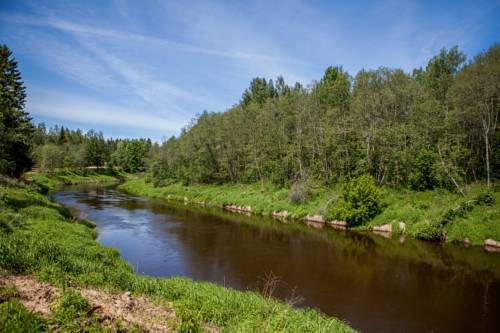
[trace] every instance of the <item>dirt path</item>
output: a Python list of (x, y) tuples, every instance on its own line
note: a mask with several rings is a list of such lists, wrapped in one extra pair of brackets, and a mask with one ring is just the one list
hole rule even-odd
[[(114, 327), (119, 321), (122, 326), (129, 327), (138, 326), (142, 328), (144, 332), (172, 332), (171, 326), (176, 327), (177, 318), (173, 309), (168, 304), (164, 306), (159, 306), (152, 303), (143, 296), (136, 297), (127, 292), (123, 294), (114, 294), (95, 289), (77, 289), (92, 307), (93, 314), (98, 315), (99, 321), (108, 326)], [(62, 291), (55, 287), (47, 283), (40, 282), (33, 278), (28, 276), (0, 276), (0, 286), (11, 285), (15, 286), (19, 294), (19, 301), (29, 310), (38, 313), (47, 319), (52, 316), (51, 305), (62, 295)]]

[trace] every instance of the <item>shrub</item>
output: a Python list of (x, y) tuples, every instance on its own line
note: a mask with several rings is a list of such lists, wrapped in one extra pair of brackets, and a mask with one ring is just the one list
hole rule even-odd
[(481, 192), (476, 199), (478, 204), (481, 205), (491, 206), (495, 203), (495, 199), (491, 193), (489, 192)]
[(461, 203), (457, 206), (446, 211), (443, 216), (440, 223), (443, 225), (450, 223), (454, 220), (455, 217), (466, 217), (467, 213), (471, 212), (474, 207), (475, 201), (471, 200), (473, 201), (465, 201)]
[(381, 211), (381, 191), (376, 185), (374, 179), (370, 176), (364, 175), (345, 184), (342, 190), (342, 199), (340, 202), (338, 207), (333, 210), (333, 217), (346, 221), (350, 227), (353, 226), (361, 225), (372, 219), (374, 217)]
[(413, 190), (422, 191), (426, 190), (430, 190), (434, 188), (439, 185), (434, 169), (435, 161), (435, 156), (431, 152), (426, 149), (421, 149), (417, 154), (415, 160), (414, 167), (414, 171), (410, 174), (409, 178), (410, 186)]
[(415, 223), (412, 227), (410, 233), (413, 237), (424, 240), (437, 241), (444, 239), (444, 233), (443, 233), (441, 224), (437, 223), (433, 223), (426, 221)]
[(305, 183), (301, 182), (295, 182), (292, 186), (289, 193), (288, 197), (291, 202), (296, 203), (304, 203), (308, 198), (308, 191), (307, 186)]

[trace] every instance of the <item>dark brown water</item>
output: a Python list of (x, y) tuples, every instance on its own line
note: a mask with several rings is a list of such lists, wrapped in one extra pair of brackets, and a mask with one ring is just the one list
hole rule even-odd
[(212, 282), (242, 290), (262, 290), (264, 278), (271, 273), (281, 278), (274, 295), (286, 300), (299, 295), (303, 300), (298, 306), (314, 307), (344, 320), (354, 327), (365, 332), (500, 332), (500, 254), (487, 253), (481, 248), (467, 248), (457, 245), (440, 245), (412, 240), (386, 239), (379, 236), (330, 230), (318, 230), (295, 223), (285, 224), (269, 219), (255, 216), (250, 217), (224, 212), (218, 209), (204, 209), (131, 196), (112, 187), (102, 188), (80, 187), (61, 191), (52, 195), (55, 200), (79, 212), (81, 216), (97, 222), (100, 243), (119, 249), (121, 254), (139, 273), (157, 276), (179, 275)]

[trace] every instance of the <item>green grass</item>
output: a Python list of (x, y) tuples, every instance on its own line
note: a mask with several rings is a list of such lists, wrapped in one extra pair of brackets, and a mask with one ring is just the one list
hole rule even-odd
[[(355, 229), (365, 230), (374, 226), (391, 223), (395, 226), (400, 221), (405, 222), (407, 235), (428, 240), (444, 238), (445, 234), (449, 241), (461, 243), (466, 237), (475, 245), (480, 245), (489, 237), (500, 241), (500, 191), (490, 191), (495, 201), (491, 206), (485, 205), (475, 205), (472, 210), (461, 216), (455, 217), (451, 223), (443, 224), (441, 222), (446, 213), (460, 205), (465, 201), (474, 200), (482, 193), (488, 192), (486, 186), (479, 184), (473, 184), (465, 188), (466, 197), (446, 190), (437, 190), (420, 192), (403, 189), (383, 188), (383, 211), (364, 226)], [(177, 201), (187, 200), (192, 203), (214, 206), (233, 205), (251, 207), (253, 213), (266, 215), (270, 215), (276, 211), (288, 211), (291, 217), (297, 219), (310, 215), (327, 215), (329, 210), (337, 204), (341, 195), (339, 187), (326, 188), (320, 187), (311, 190), (306, 203), (293, 203), (288, 199), (289, 189), (276, 187), (272, 185), (250, 184), (197, 185), (183, 186), (180, 182), (161, 187), (155, 187), (141, 178), (132, 178), (121, 184), (120, 188), (134, 194), (155, 198), (166, 198)]]
[(46, 189), (52, 189), (59, 185), (67, 185), (87, 183), (108, 183), (117, 182), (126, 175), (111, 169), (93, 170), (84, 170), (80, 171), (70, 170), (57, 172), (52, 174), (40, 172), (29, 172), (25, 174), (25, 178), (31, 180), (38, 185)]
[(46, 321), (39, 316), (26, 310), (18, 301), (8, 301), (0, 304), (0, 332), (21, 333), (48, 332)]
[(443, 226), (439, 225), (448, 211), (456, 208), (468, 201), (476, 200), (481, 193), (488, 192), (486, 186), (478, 184), (474, 184), (466, 187), (464, 197), (456, 193), (440, 190), (418, 192), (407, 190), (386, 190), (385, 200), (386, 206), (384, 210), (369, 223), (370, 226), (402, 221), (407, 224), (407, 235), (418, 237), (423, 233), (442, 232), (451, 242), (462, 242), (466, 237), (475, 245), (482, 245), (485, 239), (489, 238), (500, 240), (500, 191), (491, 191), (494, 201), (493, 205), (474, 205), (471, 211), (467, 212), (462, 216), (457, 216)]
[(129, 192), (153, 198), (169, 198), (176, 201), (182, 201), (186, 198), (191, 202), (211, 206), (234, 205), (247, 207), (251, 207), (252, 212), (256, 214), (270, 215), (274, 212), (283, 211), (287, 211), (292, 218), (302, 218), (309, 214), (326, 214), (329, 204), (339, 198), (338, 192), (333, 189), (327, 189), (321, 188), (315, 189), (311, 189), (306, 203), (294, 203), (289, 200), (289, 189), (277, 187), (270, 184), (265, 184), (263, 188), (260, 183), (246, 184), (198, 185), (182, 186), (182, 184), (176, 183), (163, 187), (155, 187), (150, 183), (146, 183), (143, 178), (128, 179), (125, 183), (120, 185), (120, 188)]
[(76, 291), (72, 289), (65, 290), (62, 296), (51, 306), (53, 314), (50, 319), (43, 318), (39, 315), (28, 310), (19, 302), (19, 295), (16, 289), (13, 285), (0, 286), (0, 332), (17, 332), (21, 333), (30, 332), (47, 332), (51, 331), (62, 332), (112, 332), (111, 327), (103, 326), (92, 312), (90, 304)]
[[(352, 332), (351, 328), (339, 320), (308, 309), (297, 309), (271, 298), (265, 298), (254, 292), (241, 292), (208, 283), (195, 282), (186, 278), (156, 278), (136, 275), (129, 264), (121, 259), (117, 250), (100, 245), (95, 240), (95, 230), (86, 223), (80, 223), (68, 216), (65, 209), (51, 202), (28, 186), (0, 187), (0, 209), (4, 228), (0, 228), (0, 268), (14, 274), (33, 274), (43, 281), (47, 281), (63, 288), (72, 287), (98, 287), (116, 291), (130, 291), (136, 294), (143, 294), (152, 298), (171, 301), (180, 319), (181, 327), (192, 328), (200, 327), (198, 320), (231, 332), (237, 331), (329, 332)], [(3, 316), (16, 323), (21, 316), (28, 315), (17, 308), (1, 311)], [(67, 314), (55, 315), (62, 322), (78, 321), (79, 319), (68, 320)], [(72, 313), (78, 317), (78, 309)]]

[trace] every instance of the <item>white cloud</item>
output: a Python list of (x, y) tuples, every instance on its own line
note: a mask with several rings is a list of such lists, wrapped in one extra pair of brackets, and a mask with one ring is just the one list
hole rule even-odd
[(33, 89), (30, 93), (27, 105), (27, 111), (36, 116), (50, 118), (95, 125), (101, 128), (106, 125), (128, 127), (130, 128), (163, 131), (166, 133), (175, 133), (187, 123), (187, 119), (171, 119), (164, 117), (159, 117), (148, 114), (142, 110), (133, 110), (102, 102), (94, 101), (78, 96), (45, 89)]
[(235, 50), (229, 51), (222, 49), (213, 49), (163, 38), (130, 32), (121, 31), (105, 28), (71, 22), (63, 19), (53, 17), (47, 18), (41, 18), (25, 15), (0, 13), (0, 20), (20, 24), (50, 27), (59, 29), (64, 31), (76, 33), (97, 35), (102, 37), (106, 37), (131, 41), (148, 42), (166, 46), (173, 47), (181, 51), (206, 55), (222, 57), (243, 60), (259, 59), (270, 61), (275, 61), (287, 63), (304, 63), (296, 59), (257, 52), (247, 52)]

